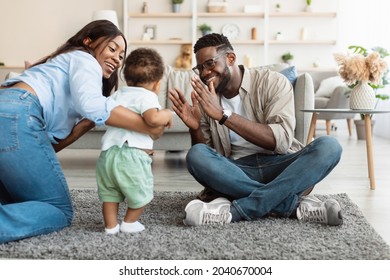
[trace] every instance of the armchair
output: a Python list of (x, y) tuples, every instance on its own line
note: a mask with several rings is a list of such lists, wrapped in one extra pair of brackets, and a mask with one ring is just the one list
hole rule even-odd
[[(338, 75), (336, 69), (335, 71), (309, 72), (313, 80), (315, 96), (315, 109), (337, 108), (344, 109), (349, 109), (349, 100), (348, 93), (350, 90)], [(350, 137), (352, 133), (352, 122), (356, 114), (323, 113), (318, 114), (318, 119), (325, 120), (326, 122), (326, 132), (329, 136), (332, 126), (332, 120), (341, 119), (346, 119), (349, 133)]]

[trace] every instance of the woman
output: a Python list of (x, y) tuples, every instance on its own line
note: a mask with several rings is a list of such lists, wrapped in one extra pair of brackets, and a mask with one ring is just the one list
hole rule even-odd
[(17, 77), (6, 80), (1, 86), (0, 93), (0, 243), (12, 241), (59, 230), (70, 225), (73, 217), (72, 202), (64, 175), (55, 153), (72, 143), (89, 130), (96, 125), (107, 125), (125, 128), (148, 134), (154, 139), (161, 135), (163, 128), (151, 128), (135, 113), (119, 105), (109, 97), (110, 93), (118, 87), (118, 69), (122, 66), (127, 50), (126, 40), (118, 28), (109, 21), (101, 20), (89, 23), (52, 54), (33, 65)]

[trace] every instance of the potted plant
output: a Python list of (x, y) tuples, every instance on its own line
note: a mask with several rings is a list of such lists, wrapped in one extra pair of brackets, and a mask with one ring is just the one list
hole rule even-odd
[(307, 12), (311, 12), (312, 10), (311, 6), (312, 2), (312, 0), (306, 0), (306, 4), (305, 11)]
[(175, 13), (179, 13), (180, 11), (181, 4), (185, 1), (183, 0), (172, 0), (172, 11)]
[(212, 30), (211, 26), (205, 23), (204, 23), (200, 25), (199, 24), (198, 29), (201, 31), (202, 35), (203, 36), (209, 34)]
[(289, 52), (286, 53), (281, 56), (282, 61), (286, 63), (291, 64), (291, 62), (294, 58), (294, 56)]
[[(383, 88), (389, 84), (388, 77), (389, 70), (385, 61), (384, 58), (390, 55), (387, 50), (381, 47), (374, 47), (370, 53), (365, 47), (353, 45), (348, 47), (348, 49), (352, 50), (352, 54), (335, 54), (335, 58), (340, 66), (339, 73), (351, 90), (349, 93), (351, 109), (375, 109), (379, 101), (389, 99), (388, 95), (379, 93), (378, 90)], [(364, 114), (360, 114), (360, 119), (354, 120), (358, 136), (358, 139), (365, 139), (364, 126)], [(358, 91), (362, 84), (366, 84), (368, 98), (361, 102), (363, 96), (361, 92), (359, 98), (355, 92)], [(368, 108), (359, 108), (360, 104), (370, 107)], [(376, 120), (371, 121), (372, 128)]]
[(280, 12), (281, 8), (281, 4), (279, 3), (278, 2), (275, 6), (275, 10), (276, 12)]

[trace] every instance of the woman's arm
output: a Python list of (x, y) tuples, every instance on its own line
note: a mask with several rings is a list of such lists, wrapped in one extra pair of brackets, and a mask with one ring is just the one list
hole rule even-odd
[(154, 127), (150, 127), (144, 120), (141, 116), (134, 112), (122, 106), (116, 106), (111, 112), (110, 117), (106, 120), (106, 124), (111, 126), (118, 127), (126, 129), (131, 130), (150, 135), (153, 140), (157, 139), (163, 134), (164, 130), (164, 126)]
[[(142, 133), (150, 135), (154, 140), (159, 138), (163, 133), (164, 127), (153, 127), (148, 126), (141, 116), (121, 106), (117, 106), (112, 110), (109, 118), (106, 122), (107, 125), (114, 126), (136, 131)], [(54, 144), (52, 145), (56, 153), (60, 151), (76, 141), (83, 135), (90, 130), (95, 127), (95, 123), (87, 119), (83, 119), (75, 126), (70, 134), (66, 138), (62, 140), (58, 140), (58, 144)]]
[(58, 141), (58, 144), (54, 144), (52, 145), (56, 153), (60, 151), (74, 142), (87, 132), (94, 127), (95, 127), (95, 123), (87, 119), (84, 119), (74, 126), (70, 134), (65, 139), (61, 140)]

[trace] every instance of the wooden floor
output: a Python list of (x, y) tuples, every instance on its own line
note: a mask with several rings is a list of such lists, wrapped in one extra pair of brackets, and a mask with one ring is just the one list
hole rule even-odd
[[(338, 129), (330, 134), (337, 138), (343, 147), (343, 152), (341, 161), (331, 174), (317, 185), (313, 192), (319, 194), (347, 193), (350, 198), (358, 205), (370, 223), (389, 245), (390, 243), (390, 140), (374, 136), (373, 143), (374, 163), (376, 190), (370, 190), (369, 185), (365, 141), (357, 139), (355, 130), (350, 138), (343, 122), (336, 122)], [(203, 188), (189, 175), (185, 165), (185, 152), (175, 153), (166, 153), (162, 151), (156, 151), (154, 156), (153, 165), (155, 180), (155, 190), (166, 191), (199, 191)], [(95, 175), (95, 164), (99, 154), (99, 150), (82, 150), (66, 149), (58, 154), (64, 170), (70, 188), (96, 188)], [(324, 125), (319, 121), (317, 127), (316, 136), (325, 135)]]

